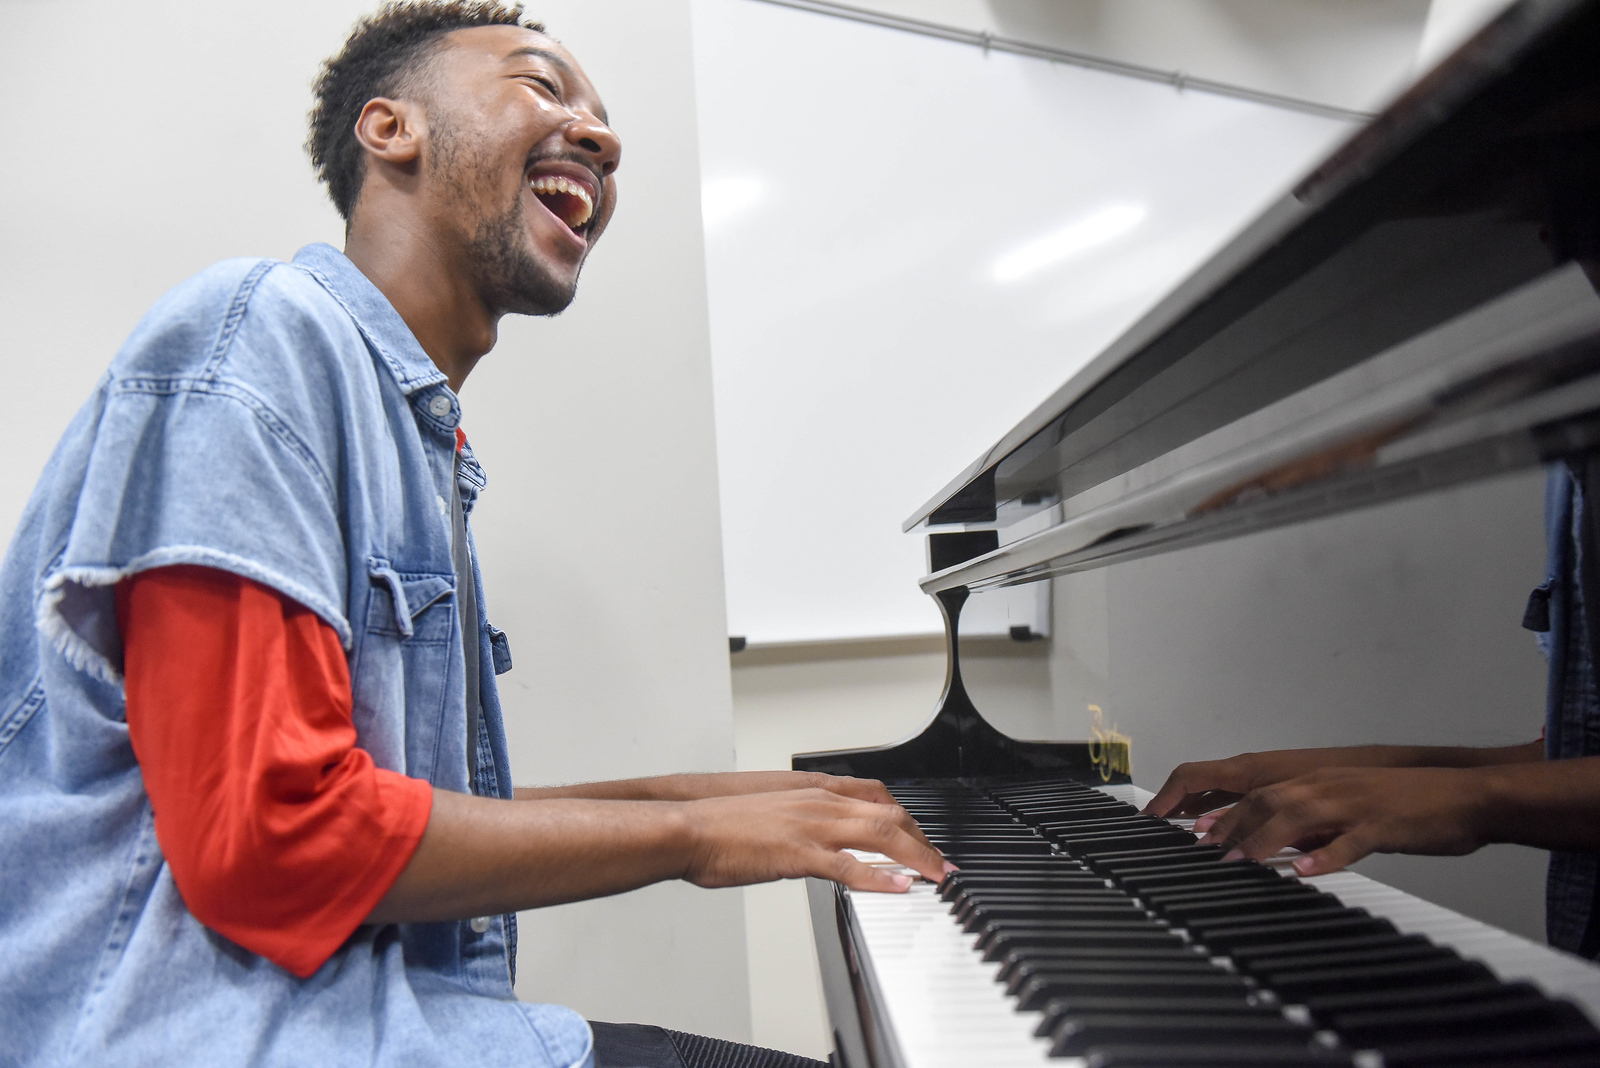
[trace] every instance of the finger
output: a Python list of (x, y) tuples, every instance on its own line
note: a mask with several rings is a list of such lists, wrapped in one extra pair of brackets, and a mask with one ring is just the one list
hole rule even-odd
[[(941, 856), (940, 852), (927, 837), (913, 817), (891, 798), (890, 803), (893, 807), (890, 814), (897, 825), (930, 851)], [(870, 820), (879, 819), (885, 814), (883, 808), (879, 807), (868, 810), (857, 810), (858, 818)]]
[(1212, 810), (1196, 818), (1193, 827), (1194, 833), (1202, 835), (1206, 834), (1229, 809), (1224, 808), (1219, 810)]
[(1229, 853), (1225, 855), (1224, 860), (1244, 858), (1262, 860), (1275, 855), (1295, 842), (1321, 834), (1326, 836), (1330, 831), (1314, 822), (1312, 818), (1302, 811), (1279, 811), (1247, 833), (1236, 833)]
[(918, 831), (915, 835), (897, 820), (879, 813), (869, 818), (849, 821), (838, 829), (846, 838), (834, 844), (838, 847), (878, 852), (916, 871), (931, 882), (938, 883), (953, 867)]
[(1190, 765), (1183, 765), (1171, 773), (1161, 788), (1141, 810), (1145, 815), (1166, 816), (1191, 792), (1186, 775)]
[(1293, 867), (1300, 876), (1322, 875), (1341, 870), (1373, 852), (1369, 843), (1356, 833), (1348, 833), (1336, 838), (1328, 844), (1294, 860)]
[(892, 873), (882, 868), (864, 863), (842, 851), (830, 854), (823, 851), (816, 861), (816, 874), (842, 884), (854, 890), (894, 893), (903, 893), (908, 890), (913, 881), (911, 877), (902, 873)]
[(1220, 813), (1200, 839), (1200, 844), (1218, 844), (1233, 848), (1254, 833), (1277, 813), (1280, 803), (1277, 790), (1263, 789), (1250, 794), (1237, 803)]
[(897, 800), (890, 793), (881, 781), (843, 776), (827, 776), (823, 787), (843, 796), (865, 801), (882, 804), (898, 804)]
[(1227, 805), (1237, 802), (1243, 795), (1235, 792), (1219, 790), (1208, 790), (1185, 798), (1166, 815), (1170, 817), (1196, 816), (1205, 814)]
[(1242, 773), (1235, 760), (1194, 762), (1182, 764), (1172, 772), (1163, 786), (1143, 809), (1146, 814), (1161, 816), (1171, 815), (1191, 798), (1217, 791), (1242, 793), (1249, 787), (1242, 779)]
[(918, 823), (907, 814), (906, 821), (906, 829), (908, 833), (921, 842), (931, 850), (942, 853), (926, 836)]

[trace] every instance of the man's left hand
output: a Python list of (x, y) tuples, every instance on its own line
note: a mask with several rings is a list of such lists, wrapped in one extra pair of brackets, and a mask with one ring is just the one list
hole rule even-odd
[(1196, 830), (1205, 832), (1200, 842), (1230, 847), (1229, 857), (1268, 858), (1287, 846), (1309, 851), (1293, 863), (1300, 875), (1318, 875), (1339, 870), (1373, 852), (1449, 855), (1467, 854), (1485, 843), (1480, 817), (1484, 806), (1483, 774), (1477, 769), (1441, 768), (1364, 768), (1330, 767), (1257, 789), (1223, 812), (1197, 821)]
[(709, 797), (738, 795), (818, 788), (849, 798), (887, 804), (897, 803), (881, 781), (876, 780), (808, 772), (780, 771), (751, 771), (689, 776), (682, 776), (690, 790), (704, 791), (695, 793), (694, 799)]

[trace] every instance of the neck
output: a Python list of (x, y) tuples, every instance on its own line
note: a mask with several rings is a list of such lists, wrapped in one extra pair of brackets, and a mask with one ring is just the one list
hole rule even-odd
[[(499, 315), (482, 300), (474, 285), (474, 278), (462, 250), (451, 248), (440, 236), (411, 220), (397, 224), (398, 213), (386, 214), (382, 208), (361, 204), (353, 214), (346, 238), (345, 254), (393, 305), (434, 364), (446, 375), (452, 390), (458, 392), (478, 360), (495, 345)], [(386, 219), (383, 225), (372, 224), (369, 219)]]

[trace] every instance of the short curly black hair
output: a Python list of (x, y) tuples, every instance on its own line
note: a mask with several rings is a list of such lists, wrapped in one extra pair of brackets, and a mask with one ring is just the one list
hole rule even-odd
[(410, 88), (406, 80), (417, 72), (444, 35), (454, 30), (503, 24), (543, 32), (542, 23), (524, 20), (521, 3), (508, 5), (483, 0), (395, 0), (357, 23), (340, 52), (325, 62), (313, 86), (315, 104), (309, 116), (310, 127), (306, 147), (319, 179), (327, 184), (330, 198), (348, 223), (364, 178), (364, 153), (354, 134), (355, 122), (368, 101), (378, 96), (400, 97)]

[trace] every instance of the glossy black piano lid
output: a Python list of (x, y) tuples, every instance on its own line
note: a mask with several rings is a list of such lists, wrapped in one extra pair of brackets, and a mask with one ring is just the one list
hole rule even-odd
[(1123, 339), (1152, 334), (1084, 388), (1085, 377), (1069, 384), (907, 523), (993, 522), (997, 504), (1040, 493), (1070, 497), (1389, 348), (1571, 260), (1600, 264), (1600, 0), (1521, 0), (1355, 136), (1276, 207), (1203, 267), (1164, 305)]

